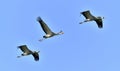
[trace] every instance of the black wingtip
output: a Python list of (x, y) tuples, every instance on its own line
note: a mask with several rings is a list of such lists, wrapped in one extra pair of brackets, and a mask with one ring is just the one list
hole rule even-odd
[(90, 12), (90, 10), (86, 10), (79, 13), (83, 14), (85, 12)]
[(39, 61), (39, 59), (34, 59), (35, 61)]
[(21, 45), (16, 47), (19, 49), (21, 46)]
[(104, 27), (101, 25), (99, 25), (98, 28), (102, 29)]
[(99, 27), (99, 29), (102, 29), (104, 27)]
[(39, 17), (41, 16), (37, 17), (37, 21), (42, 21), (41, 17)]
[(17, 49), (21, 48), (19, 47), (21, 46), (17, 46)]
[(24, 44), (25, 45), (21, 45), (17, 46), (18, 49), (24, 46), (28, 46)]
[(17, 47), (28, 46), (24, 44), (22, 45), (17, 46)]

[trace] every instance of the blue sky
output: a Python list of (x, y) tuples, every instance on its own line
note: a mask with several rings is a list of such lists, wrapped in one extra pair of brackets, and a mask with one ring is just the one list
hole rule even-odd
[[(60, 1), (54, 0), (9, 0), (11, 1), (5, 0), (1, 0), (0, 3), (0, 15), (1, 19), (0, 24), (1, 24), (0, 29), (0, 40), (1, 44), (0, 57), (1, 55), (0, 64), (0, 71), (23, 71), (27, 70), (32, 71), (120, 71), (120, 40), (119, 35), (120, 37), (119, 29), (120, 31), (119, 25), (120, 27), (119, 20), (119, 11), (120, 13), (119, 6), (119, 0), (92, 0), (94, 1), (88, 0), (58, 0)], [(45, 35), (39, 24), (36, 20), (36, 19), (39, 15), (48, 25), (54, 32), (58, 32), (61, 30), (65, 31), (63, 35), (56, 36), (49, 39), (42, 41), (44, 42), (39, 42), (38, 40), (42, 38), (43, 35)], [(106, 18), (103, 20), (103, 29), (99, 29), (95, 23), (96, 22), (92, 22), (81, 24), (78, 23), (82, 21), (83, 21), (84, 17), (79, 13), (86, 10), (90, 10), (93, 15), (97, 16), (101, 16)], [(22, 53), (17, 47), (17, 46), (25, 44), (32, 50), (40, 50), (40, 59), (38, 62), (34, 61), (33, 57), (31, 56), (23, 57), (19, 59), (15, 57), (19, 55)]]

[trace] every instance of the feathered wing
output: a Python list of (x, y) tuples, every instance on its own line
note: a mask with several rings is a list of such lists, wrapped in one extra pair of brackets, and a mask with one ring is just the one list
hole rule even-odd
[(22, 45), (17, 47), (19, 48), (23, 51), (22, 52), (26, 53), (27, 51), (27, 53), (32, 52), (32, 51), (28, 49), (26, 45)]
[(38, 61), (39, 59), (39, 54), (36, 52), (32, 54), (34, 58), (35, 61)]
[(43, 30), (46, 34), (49, 34), (53, 32), (51, 30), (44, 21), (39, 17), (38, 16), (37, 20), (40, 24)]
[(103, 24), (102, 19), (98, 19), (94, 21), (96, 22), (98, 27), (101, 28), (103, 28)]
[(89, 10), (85, 11), (80, 13), (87, 19), (93, 19), (94, 17), (90, 12)]

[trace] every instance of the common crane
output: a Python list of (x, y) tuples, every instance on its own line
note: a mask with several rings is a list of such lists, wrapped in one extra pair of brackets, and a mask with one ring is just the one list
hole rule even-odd
[(85, 22), (91, 21), (95, 21), (97, 24), (98, 28), (103, 28), (103, 24), (102, 19), (104, 19), (104, 16), (103, 18), (99, 16), (97, 17), (93, 16), (90, 12), (89, 10), (85, 11), (80, 13), (87, 19), (82, 22), (79, 23), (81, 24)]
[(55, 33), (52, 31), (51, 30), (47, 25), (41, 18), (42, 17), (37, 17), (37, 20), (40, 24), (43, 30), (43, 31), (47, 34), (42, 37), (44, 38), (39, 40), (42, 41), (44, 39), (46, 39), (52, 37), (56, 35), (59, 35), (64, 34), (63, 31), (61, 31), (57, 33)]
[(32, 51), (29, 49), (28, 49), (27, 45), (20, 45), (22, 46), (18, 46), (19, 50), (20, 48), (23, 53), (22, 52), (21, 56), (17, 56), (19, 59), (22, 55), (23, 56), (31, 55), (32, 54), (34, 58), (35, 61), (38, 61), (39, 59), (39, 54), (37, 54), (41, 51)]

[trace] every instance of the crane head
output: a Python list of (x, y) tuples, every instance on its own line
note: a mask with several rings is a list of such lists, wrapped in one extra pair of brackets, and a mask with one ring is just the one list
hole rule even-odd
[(104, 17), (102, 17), (98, 16), (97, 19), (104, 19)]
[(62, 30), (58, 33), (60, 34), (64, 34), (64, 32)]
[(33, 53), (39, 53), (41, 51), (33, 51)]

